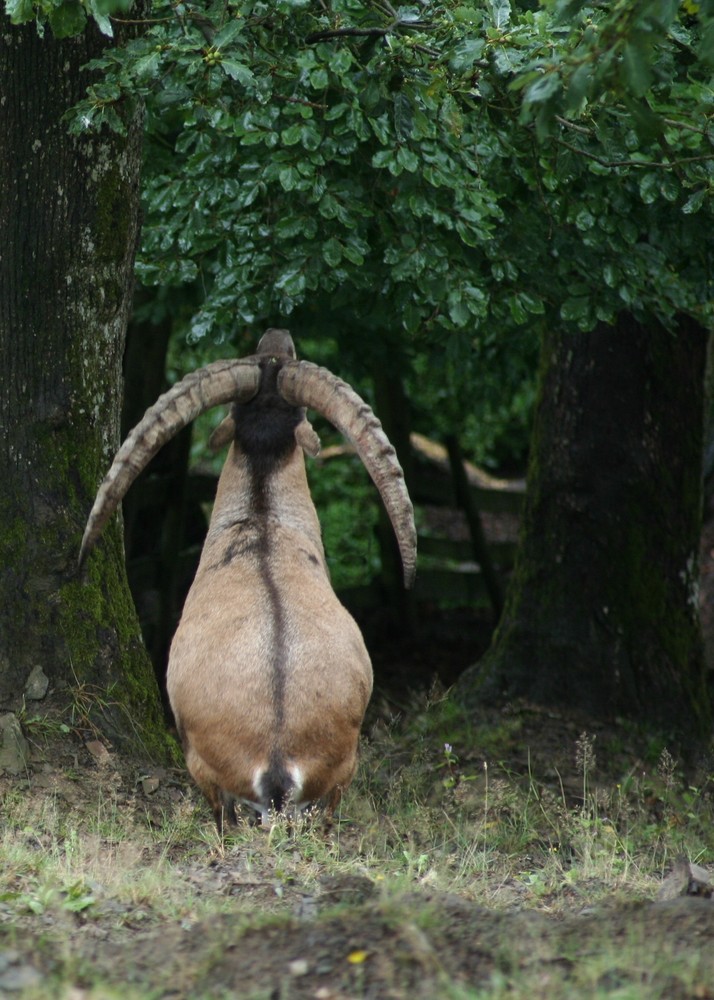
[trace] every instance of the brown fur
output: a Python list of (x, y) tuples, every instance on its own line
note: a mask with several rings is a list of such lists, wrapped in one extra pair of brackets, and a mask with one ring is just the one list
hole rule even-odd
[[(284, 766), (297, 765), (303, 777), (300, 804), (326, 799), (333, 809), (354, 775), (360, 726), (372, 689), (372, 667), (358, 627), (334, 594), (328, 578), (317, 516), (309, 494), (302, 453), (298, 445), (269, 477), (269, 510), (258, 518), (251, 509), (251, 472), (247, 458), (232, 445), (220, 479), (213, 516), (200, 564), (171, 648), (167, 678), (168, 694), (183, 738), (187, 766), (218, 817), (225, 793), (257, 805), (265, 816), (272, 803), (260, 800), (255, 784), (256, 771), (267, 770), (276, 758)], [(281, 708), (276, 705), (275, 669), (281, 672)], [(277, 651), (281, 664), (272, 663)]]

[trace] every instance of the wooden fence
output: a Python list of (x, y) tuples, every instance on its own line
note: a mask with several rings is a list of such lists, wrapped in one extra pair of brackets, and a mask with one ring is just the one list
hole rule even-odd
[[(498, 613), (503, 583), (513, 564), (522, 507), (525, 494), (525, 481), (521, 479), (497, 479), (460, 457), (457, 443), (452, 440), (448, 446), (412, 432), (410, 439), (412, 450), (412, 468), (410, 491), (416, 510), (418, 526), (418, 569), (414, 593), (416, 602), (436, 602), (467, 606), (489, 601)], [(352, 589), (342, 595), (349, 606), (365, 608), (383, 601), (383, 581), (375, 580), (369, 585)], [(342, 445), (325, 449), (319, 461), (332, 461), (353, 452), (350, 446)]]

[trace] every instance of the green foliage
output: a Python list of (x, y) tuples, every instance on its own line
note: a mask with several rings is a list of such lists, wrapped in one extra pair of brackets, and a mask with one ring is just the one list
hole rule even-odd
[(326, 555), (333, 586), (338, 590), (369, 583), (379, 570), (380, 557), (375, 532), (378, 519), (378, 502), (375, 489), (362, 465), (356, 457), (351, 456), (339, 460), (308, 462), (310, 490), (319, 512)]
[(112, 17), (118, 14), (125, 14), (132, 6), (134, 0), (5, 0), (5, 9), (12, 23), (16, 25), (34, 21), (41, 35), (48, 24), (54, 36), (59, 39), (76, 36), (85, 29), (88, 19), (92, 19), (103, 34), (111, 38), (114, 34)]
[[(299, 6), (279, 5), (268, 18), (262, 5), (246, 3), (229, 6), (214, 27), (166, 24), (133, 43), (129, 55), (106, 56), (100, 66), (124, 92), (130, 87), (148, 97), (150, 107), (146, 238), (138, 272), (144, 281), (160, 283), (200, 280), (207, 290), (205, 303), (191, 324), (194, 338), (218, 329), (224, 334), (307, 305), (364, 318), (373, 330), (398, 324), (413, 335), (434, 315), (437, 325), (462, 329), (486, 313), (487, 299), (472, 279), (474, 261), (500, 215), (492, 193), (478, 182), (471, 149), (461, 142), (461, 113), (439, 74), (428, 73), (409, 20), (403, 30), (347, 44), (324, 37), (331, 23)], [(83, 107), (84, 123), (103, 120), (107, 108), (103, 99)], [(366, 7), (358, 31), (379, 30)], [(153, 89), (156, 75), (162, 79), (161, 90)]]
[(653, 312), (666, 321), (681, 310), (708, 319), (710, 261), (700, 234), (709, 216), (712, 172), (711, 87), (707, 68), (710, 4), (682, 6), (667, 1), (585, 6), (552, 0), (537, 10), (520, 10), (505, 0), (492, 0), (484, 8), (450, 2), (399, 8), (341, 0), (322, 5), (225, 1), (202, 12), (156, 0), (146, 34), (94, 63), (103, 76), (74, 119), (78, 132), (112, 120), (108, 112), (126, 95), (144, 98), (149, 108), (145, 234), (138, 272), (145, 283), (200, 283), (206, 297), (192, 321), (191, 336), (233, 336), (244, 327), (293, 314), (299, 326), (360, 324), (367, 345), (390, 328), (416, 352), (435, 354), (449, 346), (460, 368), (483, 338), (494, 334), (513, 351), (512, 336), (554, 321), (586, 330), (625, 309)]
[[(507, 435), (521, 434), (527, 420), (508, 411), (510, 398), (530, 399), (538, 332), (549, 325), (588, 330), (625, 310), (670, 324), (677, 313), (690, 313), (706, 326), (711, 322), (711, 253), (701, 234), (711, 226), (713, 148), (711, 66), (714, 38), (713, 1), (621, 0), (613, 4), (473, 2), (429, 2), (403, 6), (342, 0), (322, 4), (220, 0), (203, 8), (155, 0), (142, 34), (92, 64), (99, 75), (70, 123), (76, 135), (107, 126), (122, 129), (122, 101), (143, 100), (147, 108), (144, 239), (137, 270), (143, 283), (188, 288), (198, 304), (189, 322), (191, 339), (238, 340), (247, 327), (287, 321), (298, 335), (333, 336), (359, 375), (398, 357), (430, 430), (467, 410), (481, 426), (506, 413)], [(43, 7), (11, 0), (14, 20), (25, 20)], [(442, 400), (434, 399), (434, 372), (441, 378)]]

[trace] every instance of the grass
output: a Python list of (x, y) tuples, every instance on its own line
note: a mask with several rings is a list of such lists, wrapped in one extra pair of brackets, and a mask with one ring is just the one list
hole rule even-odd
[[(647, 923), (664, 873), (678, 854), (704, 864), (714, 859), (712, 777), (704, 770), (688, 781), (666, 747), (649, 763), (603, 741), (614, 735), (577, 732), (569, 745), (531, 755), (516, 717), (467, 725), (447, 701), (414, 715), (409, 726), (378, 726), (364, 744), (359, 777), (346, 796), (339, 823), (328, 837), (309, 818), (290, 829), (279, 821), (268, 834), (245, 823), (221, 843), (204, 807), (192, 792), (155, 802), (142, 795), (133, 772), (85, 761), (54, 772), (55, 788), (33, 788), (33, 778), (0, 784), (0, 995), (7, 972), (40, 969), (43, 978), (12, 993), (29, 999), (46, 995), (48, 975), (57, 997), (110, 1000), (123, 994), (127, 975), (138, 1000), (162, 996), (163, 964), (179, 984), (177, 996), (230, 996), (234, 964), (250, 959), (240, 995), (272, 998), (431, 995), (467, 1000), (519, 997), (705, 997), (714, 943), (714, 920), (688, 949), (691, 927), (684, 913), (669, 938)], [(44, 745), (68, 735), (33, 717), (29, 730)], [(584, 926), (582, 913), (600, 912), (614, 915)], [(416, 963), (421, 973), (413, 983), (408, 969)], [(327, 958), (313, 959), (324, 944)]]

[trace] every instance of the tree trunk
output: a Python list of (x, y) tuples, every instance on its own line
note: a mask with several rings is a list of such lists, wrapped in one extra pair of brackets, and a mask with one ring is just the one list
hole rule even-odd
[[(139, 615), (144, 641), (152, 660), (166, 715), (172, 717), (166, 690), (166, 673), (169, 649), (187, 593), (196, 571), (208, 525), (199, 501), (189, 497), (189, 470), (193, 425), (189, 425), (166, 443), (133, 484), (123, 501), (127, 566), (130, 586)], [(127, 436), (146, 411), (169, 386), (166, 374), (166, 360), (173, 324), (171, 317), (167, 316), (159, 323), (133, 321), (129, 324), (124, 362), (125, 392), (122, 416), (123, 437)]]
[(520, 549), (503, 616), (489, 653), (459, 682), (467, 701), (483, 697), (519, 697), (541, 703), (566, 705), (605, 719), (623, 715), (653, 723), (692, 741), (710, 732), (711, 718), (698, 614), (697, 592), (707, 335), (692, 319), (682, 317), (675, 335), (653, 321), (645, 326), (624, 314), (614, 327), (601, 326), (590, 334), (551, 333), (545, 340)]
[(91, 703), (106, 732), (116, 740), (160, 751), (164, 740), (157, 690), (126, 581), (120, 524), (115, 520), (92, 555), (84, 578), (76, 570), (81, 533), (97, 486), (108, 466), (118, 441), (122, 356), (133, 282), (133, 260), (138, 234), (141, 113), (126, 108), (127, 137), (108, 132), (79, 138), (68, 135), (62, 116), (83, 96), (91, 76), (80, 68), (107, 44), (91, 25), (80, 37), (58, 41), (47, 30), (42, 40), (33, 24), (13, 28), (3, 14), (0, 38), (0, 136), (0, 430), (0, 704), (16, 709), (32, 669), (41, 666), (59, 700)]

